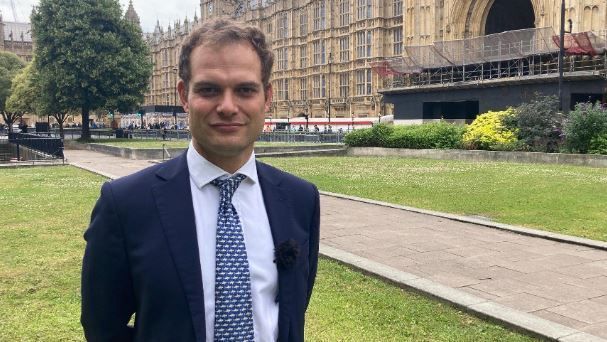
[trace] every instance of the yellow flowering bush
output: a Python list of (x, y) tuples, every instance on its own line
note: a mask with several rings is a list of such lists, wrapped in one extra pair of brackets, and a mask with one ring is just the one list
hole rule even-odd
[(504, 119), (515, 116), (516, 112), (513, 108), (509, 108), (503, 111), (489, 112), (479, 115), (468, 127), (463, 136), (463, 143), (466, 148), (471, 149), (496, 150), (513, 150), (517, 144), (517, 129), (509, 127), (505, 124)]

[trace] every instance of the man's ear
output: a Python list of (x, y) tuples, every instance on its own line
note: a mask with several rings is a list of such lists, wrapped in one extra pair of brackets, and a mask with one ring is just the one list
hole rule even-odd
[(177, 84), (177, 89), (179, 96), (180, 102), (186, 113), (189, 113), (188, 96), (188, 90), (184, 82), (180, 79)]
[(272, 85), (270, 82), (265, 89), (265, 112), (268, 112), (270, 108), (271, 103), (273, 98), (273, 90)]

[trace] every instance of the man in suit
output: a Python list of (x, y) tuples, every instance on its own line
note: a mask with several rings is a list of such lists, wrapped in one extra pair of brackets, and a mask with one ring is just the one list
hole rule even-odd
[(103, 185), (100, 197), (93, 211), (90, 225), (84, 236), (87, 242), (82, 271), (82, 322), (86, 338), (91, 341), (304, 341), (304, 317), (316, 276), (319, 238), (319, 196), (315, 185), (255, 160), (253, 145), (264, 125), (264, 114), (271, 102), (272, 88), (269, 80), (274, 58), (262, 32), (257, 28), (244, 26), (225, 19), (207, 21), (185, 40), (180, 57), (178, 90), (183, 107), (189, 114), (192, 137), (188, 151), (177, 158)]

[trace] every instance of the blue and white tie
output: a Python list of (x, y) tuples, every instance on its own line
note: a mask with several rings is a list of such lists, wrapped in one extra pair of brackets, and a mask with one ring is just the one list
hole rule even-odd
[(216, 237), (215, 303), (214, 341), (254, 341), (254, 336), (250, 274), (242, 227), (238, 215), (232, 203), (232, 196), (242, 181), (246, 176), (239, 174), (223, 180), (216, 179), (210, 183), (218, 187), (220, 194), (220, 201)]

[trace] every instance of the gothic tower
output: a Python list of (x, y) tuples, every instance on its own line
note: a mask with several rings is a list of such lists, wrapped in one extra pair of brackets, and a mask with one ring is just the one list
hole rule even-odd
[(133, 6), (132, 0), (130, 0), (128, 8), (125, 14), (125, 19), (133, 24), (138, 27), (141, 28), (140, 19)]
[(2, 16), (2, 14), (0, 11), (0, 51), (4, 50), (4, 39), (5, 41), (4, 32), (4, 24)]

